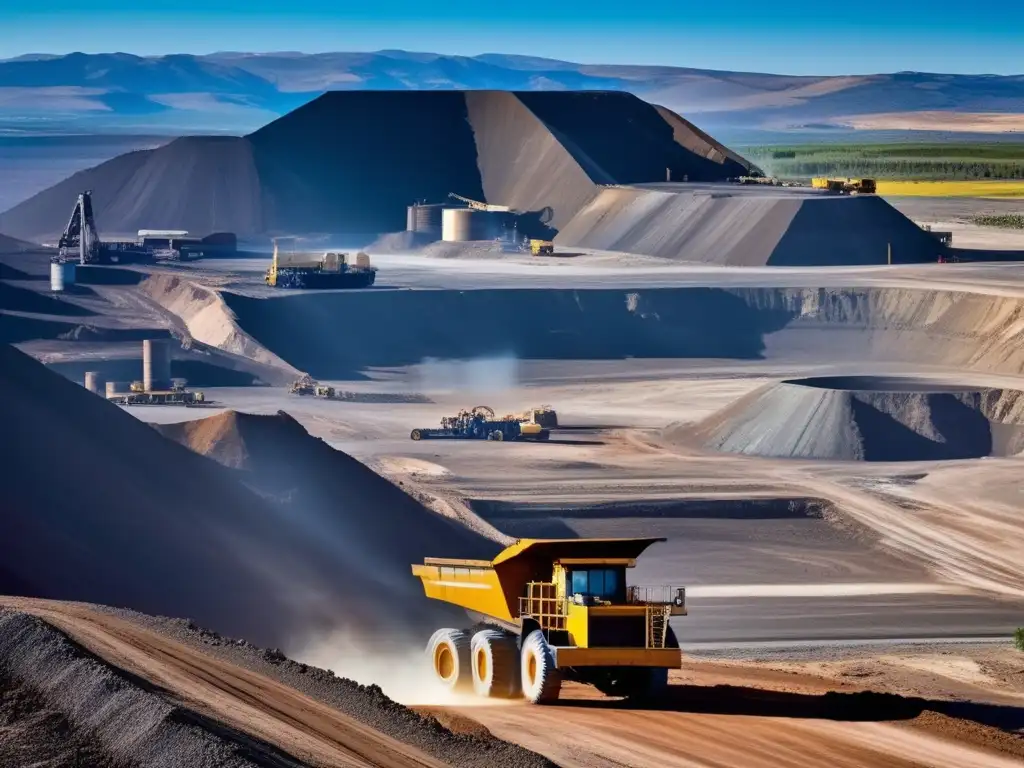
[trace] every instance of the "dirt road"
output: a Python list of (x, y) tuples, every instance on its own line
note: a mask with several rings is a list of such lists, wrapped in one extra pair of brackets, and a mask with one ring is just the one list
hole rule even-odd
[(110, 664), (146, 679), (193, 709), (276, 746), (295, 757), (313, 764), (346, 768), (443, 768), (446, 764), (374, 730), (332, 708), (264, 676), (214, 658), (154, 632), (117, 617), (74, 604), (1, 597), (0, 605), (37, 615)]
[[(823, 697), (823, 681), (801, 685), (801, 692), (769, 692), (765, 687), (779, 684), (769, 672), (732, 673), (715, 670), (694, 680), (693, 674), (674, 676), (670, 702), (664, 711), (630, 710), (584, 686), (566, 685), (561, 705), (542, 709), (527, 705), (464, 708), (453, 710), (486, 726), (496, 736), (519, 743), (568, 768), (663, 768), (667, 766), (761, 766), (803, 768), (807, 766), (894, 768), (1008, 768), (1023, 764), (1014, 756), (993, 752), (984, 746), (985, 736), (978, 733), (970, 735), (973, 725), (884, 703), (858, 703), (854, 697), (846, 701), (861, 712), (829, 710), (835, 704), (844, 709), (843, 699)], [(716, 689), (704, 686), (725, 681), (730, 687)]]

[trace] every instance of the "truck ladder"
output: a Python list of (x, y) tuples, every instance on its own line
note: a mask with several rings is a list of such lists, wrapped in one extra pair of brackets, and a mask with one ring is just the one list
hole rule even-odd
[(646, 612), (646, 622), (647, 628), (646, 645), (647, 649), (661, 649), (665, 648), (669, 618), (671, 614), (671, 607), (667, 605), (648, 605)]

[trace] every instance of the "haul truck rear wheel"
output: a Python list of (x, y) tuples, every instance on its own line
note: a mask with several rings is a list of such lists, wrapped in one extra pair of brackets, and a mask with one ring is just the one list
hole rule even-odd
[(482, 630), (474, 635), (471, 642), (472, 675), (474, 690), (478, 695), (500, 698), (511, 698), (519, 695), (519, 658), (515, 638), (505, 633), (494, 630)]
[(541, 630), (535, 630), (529, 634), (523, 642), (521, 654), (521, 681), (522, 693), (527, 700), (536, 704), (551, 703), (557, 700), (561, 685), (561, 676), (556, 667), (554, 655)]
[(651, 702), (664, 698), (667, 692), (668, 684), (668, 668), (638, 668), (636, 677), (632, 682), (632, 687), (627, 695), (631, 700), (639, 702)]
[(458, 630), (446, 628), (435, 632), (428, 643), (426, 651), (436, 677), (443, 686), (453, 691), (467, 688), (471, 683), (470, 641), (468, 633)]

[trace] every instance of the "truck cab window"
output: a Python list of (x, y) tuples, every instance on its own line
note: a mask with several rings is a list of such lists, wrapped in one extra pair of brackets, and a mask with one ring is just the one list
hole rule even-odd
[(615, 600), (620, 599), (624, 592), (622, 588), (623, 582), (619, 569), (586, 569), (588, 570), (571, 570), (570, 593), (608, 600)]

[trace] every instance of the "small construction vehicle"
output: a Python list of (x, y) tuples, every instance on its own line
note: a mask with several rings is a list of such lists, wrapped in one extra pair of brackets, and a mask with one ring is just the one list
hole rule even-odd
[(549, 405), (544, 405), (526, 410), (517, 417), (522, 423), (530, 423), (539, 425), (541, 428), (550, 430), (558, 427), (557, 412)]
[(530, 251), (533, 256), (552, 255), (554, 254), (554, 245), (552, 241), (532, 239), (530, 241)]
[(307, 376), (293, 382), (289, 390), (291, 394), (303, 396), (312, 396), (324, 399), (333, 399), (336, 394), (336, 390), (330, 386), (320, 384), (311, 378)]
[(356, 256), (355, 265), (348, 264), (348, 254), (332, 252), (315, 254), (287, 251), (275, 239), (272, 262), (265, 275), (266, 285), (273, 287), (303, 289), (340, 289), (363, 288), (373, 285), (377, 269), (371, 266), (369, 256), (361, 251)]
[(811, 184), (812, 188), (826, 191), (833, 194), (875, 194), (877, 190), (877, 184), (875, 179), (865, 178), (856, 179), (848, 178), (835, 178), (817, 177), (812, 179)]
[(411, 431), (410, 438), (415, 441), (434, 439), (469, 439), (495, 441), (536, 440), (549, 440), (550, 432), (539, 424), (522, 421), (516, 416), (508, 416), (498, 419), (493, 409), (487, 406), (477, 406), (469, 410), (463, 410), (454, 416), (442, 418), (440, 428), (416, 428)]
[(540, 704), (557, 701), (563, 680), (591, 683), (604, 693), (641, 699), (659, 696), (667, 684), (668, 670), (681, 667), (681, 654), (669, 617), (687, 614), (684, 587), (639, 587), (626, 584), (626, 570), (634, 566), (637, 557), (661, 538), (623, 539), (519, 540), (490, 561), (429, 558), (412, 566), (412, 573), (422, 581), (426, 596), (462, 607), (479, 623), (475, 629), (438, 629), (430, 639), (425, 652), (437, 680), (448, 689), (501, 698), (522, 698)]

